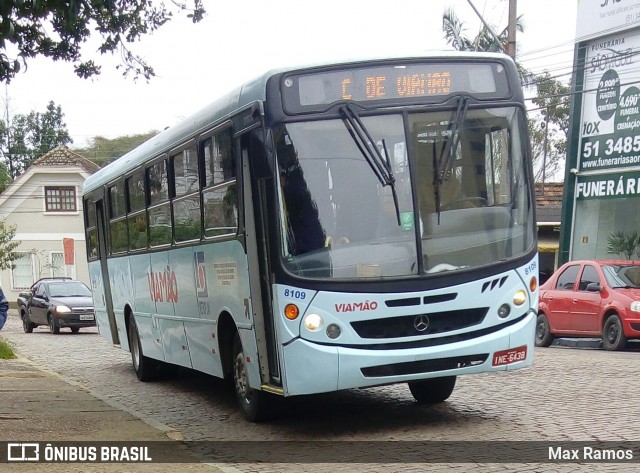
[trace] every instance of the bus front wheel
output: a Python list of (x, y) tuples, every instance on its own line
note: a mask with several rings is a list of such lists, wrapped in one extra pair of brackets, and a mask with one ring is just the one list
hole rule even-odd
[(271, 396), (265, 392), (251, 388), (249, 384), (248, 371), (245, 357), (239, 335), (236, 335), (233, 345), (233, 378), (236, 397), (240, 407), (245, 417), (251, 422), (259, 422), (267, 420), (273, 413), (273, 407)]
[(153, 359), (144, 356), (134, 316), (131, 316), (128, 331), (129, 343), (133, 367), (137, 377), (141, 381), (152, 381), (158, 377), (160, 363)]
[(456, 383), (456, 376), (451, 376), (447, 377), (442, 377), (410, 382), (408, 384), (410, 390), (413, 396), (418, 403), (429, 404), (439, 403), (444, 401), (449, 398), (452, 393)]

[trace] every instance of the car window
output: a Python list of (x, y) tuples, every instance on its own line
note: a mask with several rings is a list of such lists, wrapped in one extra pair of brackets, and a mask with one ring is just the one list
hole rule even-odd
[(41, 284), (37, 286), (35, 290), (35, 295), (39, 297), (43, 297), (45, 292), (44, 290), (44, 286), (45, 285)]
[(593, 283), (600, 283), (600, 279), (596, 270), (593, 266), (589, 265), (585, 265), (580, 280), (579, 286), (579, 290), (586, 291), (588, 284)]
[(579, 265), (571, 265), (566, 268), (559, 276), (557, 280), (556, 287), (557, 290), (573, 290), (579, 269)]
[(61, 297), (84, 296), (91, 296), (91, 292), (87, 286), (83, 283), (78, 281), (71, 282), (50, 284), (50, 297)]

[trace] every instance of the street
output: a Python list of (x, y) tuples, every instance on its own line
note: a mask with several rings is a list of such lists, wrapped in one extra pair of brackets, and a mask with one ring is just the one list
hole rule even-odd
[[(448, 401), (435, 407), (421, 407), (415, 403), (406, 385), (398, 385), (313, 396), (288, 400), (281, 418), (266, 424), (251, 424), (242, 419), (230, 386), (218, 379), (185, 370), (166, 380), (144, 384), (137, 380), (132, 367), (129, 353), (113, 347), (92, 328), (73, 334), (65, 329), (58, 335), (51, 335), (46, 327), (36, 328), (32, 334), (24, 334), (18, 317), (12, 314), (0, 335), (11, 344), (20, 355), (85, 387), (94, 395), (155, 425), (177, 430), (186, 441), (214, 440), (345, 441), (539, 441), (558, 442), (581, 441), (640, 441), (640, 425), (637, 421), (638, 407), (636, 393), (640, 391), (640, 382), (636, 368), (640, 354), (640, 345), (632, 343), (625, 352), (606, 352), (602, 350), (556, 347), (536, 349), (534, 367), (514, 372), (476, 375), (459, 378), (455, 391)], [(592, 464), (588, 465), (571, 465), (571, 471), (628, 470), (636, 465)], [(273, 465), (225, 465), (226, 471), (274, 471)], [(279, 465), (278, 471), (319, 471), (310, 465)], [(375, 471), (408, 471), (410, 465), (386, 465)], [(530, 471), (557, 471), (563, 465), (543, 464)], [(352, 471), (353, 465), (343, 463), (326, 471)], [(468, 464), (448, 465), (447, 470), (469, 470)], [(491, 471), (512, 471), (508, 465), (497, 464)]]

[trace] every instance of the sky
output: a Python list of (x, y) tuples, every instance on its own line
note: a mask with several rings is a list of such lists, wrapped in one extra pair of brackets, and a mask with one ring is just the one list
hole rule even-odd
[[(76, 76), (71, 64), (39, 58), (29, 61), (27, 68), (8, 84), (0, 98), (3, 105), (8, 103), (9, 115), (44, 112), (50, 100), (61, 106), (67, 128), (73, 140), (71, 147), (86, 147), (94, 136), (113, 138), (164, 129), (182, 120), (225, 93), (273, 68), (302, 65), (333, 60), (424, 53), (434, 50), (451, 50), (442, 34), (442, 14), (450, 6), (466, 25), (465, 34), (474, 38), (481, 24), (467, 0), (324, 0), (320, 1), (300, 0), (203, 0), (208, 15), (200, 23), (194, 24), (181, 13), (157, 31), (128, 46), (133, 52), (142, 56), (155, 69), (156, 75), (152, 80), (125, 78), (116, 68), (119, 56), (97, 54), (95, 41), (83, 47), (84, 59), (94, 58), (102, 67), (102, 74), (92, 79), (81, 79)], [(524, 15), (525, 32), (517, 34), (518, 61), (535, 73), (547, 70), (553, 76), (568, 83), (573, 57), (577, 0), (518, 0), (517, 14)], [(498, 32), (506, 27), (508, 18), (508, 0), (473, 0), (474, 5)]]

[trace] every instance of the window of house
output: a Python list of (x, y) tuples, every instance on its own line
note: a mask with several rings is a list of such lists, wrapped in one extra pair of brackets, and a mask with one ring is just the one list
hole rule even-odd
[(64, 212), (77, 211), (76, 200), (76, 189), (72, 186), (45, 186), (45, 208), (47, 212)]
[(12, 285), (14, 289), (25, 289), (30, 287), (34, 283), (33, 262), (33, 255), (30, 253), (23, 252), (17, 253), (17, 257), (13, 262), (14, 266), (11, 272), (12, 276)]
[(52, 277), (62, 277), (66, 276), (66, 270), (64, 262), (64, 252), (52, 252), (51, 255), (50, 272)]

